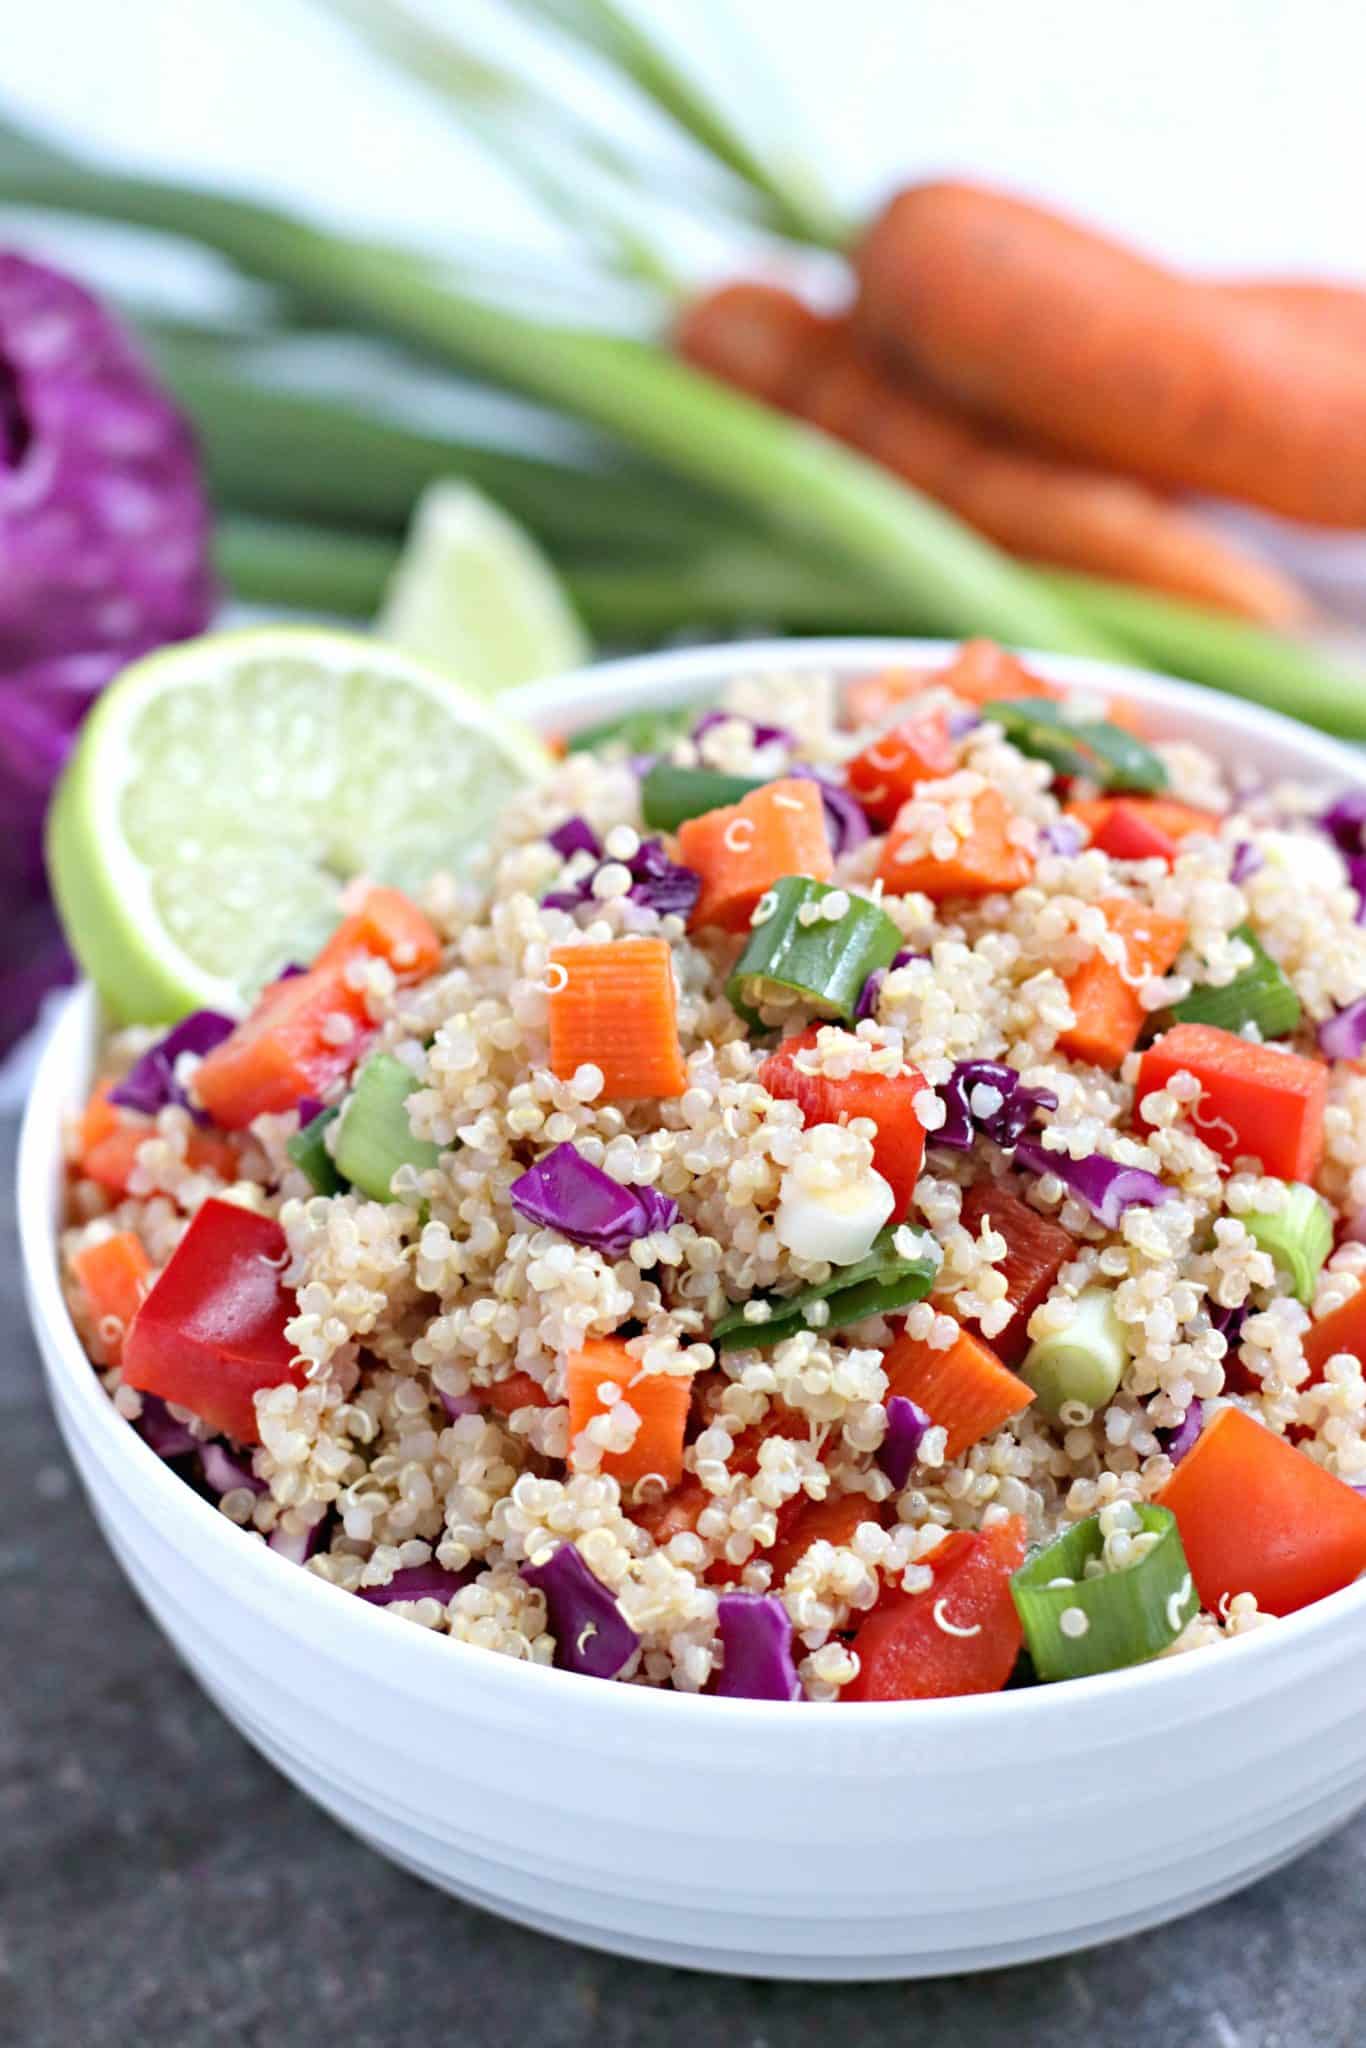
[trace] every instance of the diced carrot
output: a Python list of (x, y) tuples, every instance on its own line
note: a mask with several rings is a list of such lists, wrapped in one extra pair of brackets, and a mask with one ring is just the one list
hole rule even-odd
[(1034, 869), (1031, 855), (1012, 841), (1009, 830), (1015, 817), (1000, 790), (990, 784), (971, 799), (971, 828), (967, 836), (956, 840), (955, 851), (943, 860), (923, 846), (923, 827), (907, 829), (894, 825), (885, 843), (878, 872), (888, 894), (922, 893), (936, 901), (957, 896), (974, 897), (1017, 890), (1028, 882)]
[(552, 1405), (549, 1395), (541, 1384), (525, 1371), (516, 1371), (491, 1384), (474, 1390), (481, 1403), (506, 1416), (521, 1408), (531, 1406), (543, 1408)]
[(858, 1526), (865, 1522), (879, 1524), (884, 1520), (882, 1507), (861, 1494), (838, 1494), (817, 1502), (804, 1497), (787, 1505), (795, 1511), (788, 1522), (780, 1510), (779, 1538), (770, 1549), (756, 1551), (755, 1557), (769, 1563), (772, 1569), (772, 1585), (779, 1588), (813, 1543), (823, 1540), (835, 1546), (848, 1546)]
[(1009, 1323), (989, 1339), (992, 1350), (1008, 1367), (1017, 1364), (1028, 1348), (1027, 1322), (1051, 1290), (1061, 1267), (1074, 1255), (1075, 1245), (1068, 1232), (1018, 1198), (984, 1181), (966, 1190), (959, 1221), (976, 1236), (985, 1220), (1007, 1240), (1007, 1255), (998, 1269), (1007, 1281), (1007, 1298), (1016, 1310)]
[(1059, 1036), (1058, 1047), (1070, 1057), (1109, 1069), (1116, 1068), (1133, 1048), (1148, 1014), (1142, 1007), (1135, 984), (1166, 973), (1184, 945), (1187, 929), (1184, 920), (1163, 915), (1128, 898), (1113, 898), (1100, 904), (1110, 930), (1124, 941), (1127, 966), (1123, 969), (1096, 951), (1070, 977), (1066, 983), (1076, 1022)]
[(965, 642), (949, 666), (933, 678), (935, 682), (951, 689), (958, 696), (977, 708), (994, 700), (1016, 701), (1027, 698), (1060, 700), (1065, 692), (1031, 672), (1014, 656), (991, 641), (977, 639)]
[(585, 1064), (596, 1066), (604, 1077), (599, 1101), (676, 1097), (685, 1091), (687, 1076), (678, 1036), (675, 989), (670, 948), (664, 939), (641, 938), (554, 948), (550, 957), (552, 989), (548, 1003), (550, 1069), (567, 1081)]
[(1006, 1685), (1021, 1649), (1022, 1630), (1011, 1592), (1011, 1578), (1024, 1561), (1026, 1529), (1022, 1516), (1012, 1516), (971, 1536), (965, 1545), (950, 1535), (931, 1558), (933, 1584), (923, 1592), (881, 1601), (860, 1625), (852, 1643), (860, 1666), (855, 1680), (841, 1691), (842, 1702), (943, 1698), (999, 1691)]
[[(249, 1015), (200, 1064), (193, 1077), (193, 1093), (220, 1127), (242, 1129), (261, 1113), (290, 1110), (304, 1097), (317, 1097), (350, 1070), (359, 1055), (368, 1019), (363, 995), (349, 986), (342, 968), (335, 964), (273, 982), (263, 991)], [(341, 1026), (349, 1026), (349, 1035), (341, 1036)]]
[(1366, 1285), (1363, 1285), (1339, 1307), (1313, 1325), (1303, 1339), (1303, 1350), (1315, 1381), (1322, 1380), (1328, 1360), (1337, 1354), (1350, 1354), (1366, 1366)]
[[(80, 1162), (78, 1171), (116, 1196), (126, 1195), (141, 1144), (155, 1132), (151, 1120), (131, 1117), (117, 1123), (114, 1129), (86, 1151)], [(192, 1130), (188, 1135), (185, 1157), (191, 1171), (212, 1173), (229, 1183), (237, 1178), (238, 1159), (228, 1139), (209, 1131)]]
[(1143, 1053), (1135, 1095), (1136, 1116), (1144, 1122), (1144, 1099), (1182, 1071), (1191, 1073), (1201, 1084), (1201, 1095), (1188, 1113), (1199, 1135), (1227, 1165), (1244, 1156), (1260, 1158), (1265, 1172), (1291, 1180), (1311, 1182), (1321, 1159), (1324, 1139), (1323, 1120), (1330, 1071), (1323, 1062), (1271, 1046), (1251, 1043), (1232, 1033), (1206, 1024), (1181, 1023), (1163, 1034)]
[(1157, 857), (1171, 863), (1177, 858), (1182, 839), (1197, 833), (1214, 833), (1219, 821), (1214, 814), (1172, 800), (1135, 797), (1108, 797), (1074, 802), (1066, 806), (1066, 814), (1087, 828), (1092, 845), (1116, 859), (1134, 860)]
[(124, 1335), (141, 1303), (151, 1272), (150, 1262), (138, 1236), (133, 1231), (122, 1231), (100, 1242), (86, 1245), (72, 1256), (72, 1270), (84, 1296), (105, 1360), (114, 1365), (120, 1361)]
[(566, 1378), (571, 1446), (570, 1465), (575, 1464), (574, 1445), (588, 1424), (616, 1403), (604, 1401), (599, 1390), (606, 1384), (620, 1389), (619, 1399), (632, 1407), (641, 1420), (630, 1448), (606, 1453), (599, 1469), (616, 1478), (625, 1491), (648, 1477), (659, 1476), (670, 1489), (682, 1478), (684, 1433), (691, 1396), (691, 1377), (668, 1374), (645, 1374), (639, 1360), (627, 1351), (624, 1340), (610, 1337), (589, 1340), (567, 1361)]
[(891, 669), (851, 681), (844, 689), (842, 703), (845, 724), (853, 730), (890, 723), (909, 700), (925, 691), (937, 678), (934, 671), (927, 669)]
[(107, 1080), (97, 1085), (90, 1097), (82, 1114), (78, 1132), (78, 1164), (100, 1143), (114, 1134), (120, 1126), (120, 1113), (118, 1108), (109, 1098), (114, 1082)]
[(313, 964), (315, 969), (341, 968), (360, 954), (384, 959), (401, 979), (416, 979), (431, 974), (439, 964), (442, 950), (440, 937), (426, 916), (399, 889), (377, 886), (369, 889), (358, 909), (346, 917), (321, 950)]
[(916, 1403), (930, 1415), (932, 1423), (947, 1430), (946, 1459), (951, 1463), (1030, 1404), (1034, 1391), (1015, 1375), (983, 1341), (965, 1329), (947, 1350), (936, 1350), (903, 1332), (884, 1355), (889, 1397), (899, 1395)]
[(956, 768), (958, 753), (949, 731), (947, 716), (940, 710), (897, 724), (848, 762), (846, 773), (848, 786), (870, 818), (885, 827), (892, 824), (901, 807), (921, 782), (950, 775)]
[(760, 1085), (777, 1098), (798, 1101), (807, 1126), (866, 1118), (875, 1123), (873, 1166), (891, 1186), (897, 1202), (895, 1215), (902, 1216), (910, 1204), (923, 1161), (926, 1133), (916, 1113), (915, 1102), (927, 1085), (917, 1069), (905, 1064), (895, 1075), (858, 1071), (838, 1080), (804, 1070), (803, 1056), (809, 1059), (823, 1026), (817, 1024), (787, 1040), (763, 1062), (758, 1075)]
[(767, 889), (783, 876), (803, 876), (827, 882), (834, 871), (823, 803), (817, 783), (786, 777), (751, 792), (739, 802), (684, 821), (678, 831), (680, 862), (701, 876), (701, 891), (688, 923), (690, 931), (709, 925), (736, 932), (747, 929), (752, 912)]
[(1175, 1515), (1183, 1546), (1203, 1606), (1216, 1611), (1223, 1597), (1251, 1591), (1263, 1612), (1289, 1614), (1345, 1586), (1366, 1568), (1366, 1498), (1242, 1411), (1231, 1406), (1220, 1411), (1184, 1457), (1156, 1499)]

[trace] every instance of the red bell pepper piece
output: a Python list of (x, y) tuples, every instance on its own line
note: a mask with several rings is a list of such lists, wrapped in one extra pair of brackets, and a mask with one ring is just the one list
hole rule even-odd
[(287, 1245), (278, 1223), (238, 1205), (211, 1198), (200, 1205), (174, 1254), (136, 1314), (124, 1340), (123, 1378), (131, 1387), (157, 1395), (198, 1415), (212, 1429), (245, 1444), (260, 1441), (253, 1397), (257, 1391), (284, 1383), (303, 1384), (304, 1372), (284, 1327), (296, 1311), (296, 1297), (280, 1278)]
[(946, 1555), (934, 1568), (934, 1584), (923, 1593), (901, 1595), (878, 1605), (860, 1625), (852, 1642), (861, 1667), (856, 1678), (840, 1695), (846, 1701), (879, 1701), (942, 1698), (997, 1691), (1005, 1686), (1021, 1649), (1022, 1633), (1009, 1582), (1024, 1560), (1026, 1534), (1024, 1520), (1016, 1515), (958, 1543), (951, 1535), (944, 1546)]
[[(318, 1097), (351, 1070), (362, 1049), (368, 1026), (364, 995), (348, 984), (343, 965), (332, 963), (269, 984), (248, 1016), (198, 1065), (193, 1080), (194, 1094), (216, 1123), (227, 1130), (245, 1128), (258, 1114), (289, 1111), (304, 1097)], [(337, 1019), (350, 1026), (349, 1035), (342, 1039)]]
[(957, 749), (951, 737), (946, 714), (938, 710), (904, 722), (887, 731), (847, 764), (847, 785), (871, 820), (890, 827), (902, 806), (922, 782), (952, 775), (957, 765)]
[(1199, 1136), (1229, 1165), (1242, 1155), (1260, 1158), (1265, 1173), (1296, 1181), (1311, 1182), (1320, 1162), (1324, 1143), (1323, 1120), (1329, 1077), (1328, 1066), (1317, 1060), (1246, 1040), (1219, 1027), (1184, 1022), (1164, 1033), (1142, 1056), (1135, 1098), (1136, 1115), (1144, 1121), (1144, 1097), (1163, 1088), (1175, 1073), (1188, 1070), (1200, 1082), (1202, 1093), (1189, 1114)]
[(1103, 797), (1070, 803), (1065, 813), (1087, 827), (1092, 845), (1117, 859), (1134, 860), (1157, 857), (1171, 864), (1178, 855), (1182, 839), (1199, 832), (1214, 834), (1220, 821), (1214, 814), (1166, 798)]
[(786, 1042), (763, 1062), (757, 1077), (772, 1097), (798, 1101), (807, 1126), (867, 1118), (875, 1122), (874, 1167), (893, 1189), (898, 1217), (905, 1214), (910, 1204), (923, 1161), (926, 1133), (914, 1109), (916, 1098), (927, 1085), (917, 1069), (906, 1064), (893, 1076), (858, 1070), (841, 1080), (804, 1072), (800, 1057), (814, 1048), (822, 1026), (814, 1025)]
[(992, 1227), (1007, 1239), (1007, 1253), (1001, 1268), (1007, 1283), (1007, 1297), (1016, 1310), (1009, 1323), (987, 1341), (999, 1360), (1008, 1367), (1017, 1364), (1028, 1348), (1027, 1324), (1054, 1284), (1060, 1267), (1071, 1258), (1076, 1248), (1070, 1234), (1014, 1196), (986, 1183), (979, 1183), (965, 1193), (959, 1220), (976, 1236), (984, 1219), (989, 1217)]

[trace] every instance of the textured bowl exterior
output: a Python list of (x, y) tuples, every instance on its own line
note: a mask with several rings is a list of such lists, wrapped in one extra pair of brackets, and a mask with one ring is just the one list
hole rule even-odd
[[(32, 1091), (21, 1150), (19, 1206), (31, 1311), (61, 1429), (106, 1537), (143, 1602), (220, 1708), (286, 1776), (371, 1845), (440, 1887), (553, 1934), (661, 1962), (754, 1975), (832, 1979), (920, 1976), (1001, 1965), (1079, 1948), (1169, 1919), (1245, 1884), (1308, 1846), (1366, 1801), (1366, 1583), (1227, 1647), (1050, 1690), (918, 1705), (789, 1707), (662, 1694), (530, 1668), (421, 1631), (330, 1587), (249, 1540), (180, 1482), (117, 1416), (86, 1361), (60, 1296), (55, 1249), (62, 1111), (84, 1097), (99, 1025), (94, 998), (81, 990), (61, 1015)], [(697, 650), (617, 664), (522, 693), (524, 715), (559, 728), (709, 689), (732, 672), (859, 672), (928, 659), (924, 642), (839, 642)], [(1291, 723), (1191, 688), (1083, 662), (1039, 658), (1041, 669), (1161, 705), (1164, 728), (1231, 749), (1254, 768), (1363, 787), (1366, 773), (1347, 751)]]

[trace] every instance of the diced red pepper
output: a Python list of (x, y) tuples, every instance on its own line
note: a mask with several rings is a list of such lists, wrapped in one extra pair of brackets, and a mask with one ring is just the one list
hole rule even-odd
[(932, 1560), (935, 1583), (923, 1593), (905, 1594), (879, 1604), (859, 1626), (852, 1643), (861, 1669), (840, 1697), (848, 1701), (879, 1701), (945, 1698), (1002, 1690), (1022, 1648), (1022, 1631), (1010, 1589), (1011, 1577), (1024, 1561), (1026, 1530), (1018, 1515), (995, 1524), (961, 1544), (948, 1538), (941, 1561)]
[(946, 714), (938, 710), (894, 726), (849, 762), (846, 773), (847, 785), (869, 817), (882, 826), (891, 826), (900, 808), (922, 782), (952, 775), (957, 764), (957, 749), (951, 737)]
[(124, 1231), (78, 1250), (71, 1259), (72, 1271), (84, 1295), (103, 1358), (116, 1365), (121, 1357), (124, 1338), (143, 1298), (152, 1266), (136, 1233)]
[(1070, 803), (1066, 808), (1067, 815), (1087, 827), (1092, 845), (1116, 859), (1134, 860), (1157, 857), (1171, 864), (1179, 853), (1181, 840), (1198, 832), (1213, 833), (1220, 823), (1214, 814), (1174, 801), (1160, 798), (1106, 797)]
[(370, 889), (357, 910), (345, 918), (313, 962), (315, 968), (343, 967), (358, 955), (385, 959), (400, 979), (417, 979), (432, 973), (441, 960), (440, 936), (425, 915), (399, 889), (377, 886)]
[(506, 1417), (521, 1408), (532, 1406), (544, 1408), (552, 1404), (544, 1386), (525, 1371), (516, 1371), (491, 1385), (474, 1389), (479, 1401)]
[(235, 1204), (210, 1198), (197, 1209), (181, 1242), (133, 1320), (124, 1341), (123, 1376), (126, 1383), (194, 1412), (212, 1429), (245, 1444), (260, 1441), (253, 1397), (258, 1391), (285, 1383), (302, 1385), (305, 1373), (284, 1328), (296, 1311), (296, 1298), (281, 1278), (287, 1243), (278, 1222)]
[(1070, 1235), (1059, 1225), (1046, 1218), (1014, 1196), (988, 1183), (979, 1183), (965, 1193), (959, 1220), (976, 1236), (985, 1217), (1007, 1241), (1007, 1255), (999, 1269), (1007, 1281), (1007, 1297), (1016, 1310), (1008, 1325), (987, 1340), (996, 1355), (1007, 1367), (1017, 1364), (1029, 1346), (1027, 1327), (1031, 1315), (1051, 1290), (1061, 1266), (1071, 1258), (1076, 1247)]
[(757, 1551), (754, 1557), (767, 1561), (772, 1566), (772, 1586), (781, 1587), (789, 1574), (815, 1542), (824, 1541), (836, 1546), (847, 1546), (862, 1522), (883, 1523), (883, 1508), (861, 1494), (837, 1494), (818, 1502), (801, 1495), (780, 1509), (778, 1539), (770, 1549)]
[(809, 1056), (823, 1027), (817, 1024), (789, 1039), (762, 1063), (758, 1082), (774, 1097), (796, 1101), (801, 1106), (806, 1125), (841, 1123), (863, 1117), (875, 1122), (874, 1167), (894, 1191), (897, 1217), (907, 1213), (923, 1161), (926, 1133), (915, 1111), (915, 1100), (927, 1085), (917, 1069), (906, 1064), (893, 1076), (859, 1070), (840, 1080), (803, 1071), (802, 1055)]
[(1345, 1302), (1311, 1327), (1303, 1339), (1304, 1354), (1311, 1368), (1313, 1381), (1322, 1380), (1328, 1360), (1337, 1354), (1349, 1354), (1366, 1366), (1366, 1286), (1362, 1286)]
[(1321, 1160), (1324, 1140), (1323, 1121), (1330, 1070), (1322, 1061), (1254, 1042), (1207, 1024), (1183, 1023), (1171, 1028), (1143, 1053), (1135, 1096), (1136, 1117), (1144, 1122), (1144, 1098), (1163, 1088), (1177, 1072), (1188, 1071), (1201, 1083), (1201, 1095), (1189, 1113), (1197, 1133), (1227, 1165), (1244, 1156), (1259, 1158), (1266, 1173), (1290, 1180), (1311, 1182)]
[(249, 1015), (200, 1064), (193, 1077), (193, 1093), (217, 1124), (226, 1129), (243, 1129), (259, 1114), (289, 1111), (304, 1097), (319, 1097), (354, 1067), (369, 1028), (364, 995), (348, 984), (343, 967), (334, 963), (274, 982), (263, 991)]

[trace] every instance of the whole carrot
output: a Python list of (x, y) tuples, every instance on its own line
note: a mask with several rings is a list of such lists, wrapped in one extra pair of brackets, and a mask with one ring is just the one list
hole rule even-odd
[(1356, 350), (1364, 373), (1366, 369), (1366, 288), (1314, 279), (1255, 278), (1219, 280), (1215, 288), (1232, 303), (1281, 317), (1322, 338)]
[(1240, 551), (1143, 485), (1019, 446), (875, 359), (846, 320), (819, 315), (789, 291), (756, 281), (726, 285), (688, 306), (676, 332), (677, 347), (693, 365), (850, 443), (943, 503), (989, 538), (1017, 555), (1172, 592), (1267, 624), (1284, 625), (1304, 616), (1305, 605), (1294, 585), (1276, 571)]
[(1366, 525), (1366, 382), (1359, 352), (1283, 321), (1257, 317), (1215, 288), (1174, 274), (1104, 237), (1013, 196), (962, 183), (942, 182), (907, 188), (886, 206), (857, 251), (860, 330), (893, 361), (910, 366), (976, 411), (1082, 458), (1176, 487), (1195, 487), (1326, 524)]

